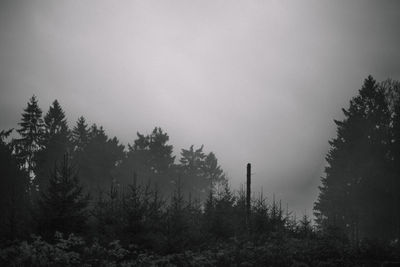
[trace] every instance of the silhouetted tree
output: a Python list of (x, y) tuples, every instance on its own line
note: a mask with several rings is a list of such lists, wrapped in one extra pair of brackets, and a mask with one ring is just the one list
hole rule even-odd
[(79, 117), (75, 127), (73, 128), (72, 133), (72, 141), (74, 148), (74, 152), (79, 152), (83, 151), (86, 147), (89, 141), (89, 131), (88, 126), (84, 117), (82, 116), (80, 117)]
[(55, 100), (44, 118), (44, 133), (41, 142), (41, 150), (37, 154), (37, 164), (35, 168), (35, 172), (37, 176), (35, 180), (40, 190), (46, 188), (48, 183), (49, 175), (54, 167), (54, 163), (57, 161), (62, 161), (64, 155), (69, 152), (71, 147), (70, 134), (65, 116), (65, 114), (57, 100)]
[(227, 180), (226, 176), (223, 171), (221, 167), (218, 163), (218, 161), (214, 153), (212, 152), (211, 152), (205, 157), (203, 167), (203, 172), (206, 180), (208, 181), (210, 189), (214, 187), (219, 184), (223, 184), (228, 181)]
[(311, 220), (307, 214), (304, 214), (300, 221), (299, 222), (298, 228), (298, 232), (302, 238), (308, 238), (312, 236), (313, 232), (312, 224)]
[(164, 132), (161, 128), (156, 127), (149, 136), (138, 133), (133, 145), (128, 145), (128, 151), (119, 169), (119, 181), (124, 184), (128, 184), (132, 182), (131, 179), (133, 171), (137, 174), (139, 181), (147, 183), (146, 182), (150, 181), (156, 184), (161, 193), (168, 194), (172, 191), (171, 181), (173, 180), (174, 175), (173, 171), (175, 158), (172, 154), (173, 150), (173, 146), (168, 144), (169, 138), (168, 134)]
[(89, 135), (89, 139), (87, 144), (82, 151), (77, 152), (77, 159), (79, 170), (79, 174), (84, 185), (88, 187), (89, 191), (96, 195), (98, 190), (107, 190), (116, 177), (116, 171), (124, 156), (124, 146), (120, 144), (117, 138), (115, 137), (111, 139), (106, 135), (104, 130), (102, 127), (98, 128), (95, 124), (90, 128)]
[(390, 137), (391, 141), (390, 152), (391, 168), (392, 172), (390, 177), (391, 179), (390, 184), (390, 193), (392, 200), (390, 207), (389, 206), (387, 210), (391, 213), (394, 227), (394, 237), (400, 240), (400, 178), (399, 180), (400, 174), (400, 81), (389, 81), (384, 88), (390, 93), (391, 98), (389, 98), (391, 105), (392, 114), (391, 133)]
[(262, 235), (267, 234), (269, 234), (272, 230), (268, 204), (267, 205), (266, 199), (263, 195), (263, 193), (260, 193), (259, 197), (256, 199), (254, 204), (253, 204), (251, 216), (251, 230), (254, 234), (256, 238), (262, 238)]
[(208, 189), (208, 184), (204, 176), (204, 171), (203, 173), (205, 155), (203, 151), (203, 146), (195, 150), (193, 145), (188, 149), (181, 149), (181, 155), (179, 169), (180, 173), (179, 174), (182, 178), (182, 182), (184, 190), (192, 195), (197, 196), (206, 195), (206, 189)]
[(22, 114), (22, 119), (19, 124), (20, 128), (16, 131), (20, 134), (21, 138), (15, 140), (15, 144), (16, 156), (20, 161), (23, 168), (27, 171), (29, 175), (31, 180), (33, 180), (35, 176), (34, 169), (36, 165), (36, 156), (37, 152), (40, 148), (43, 137), (43, 127), (42, 112), (38, 105), (38, 102), (34, 94), (27, 104), (27, 106)]
[(49, 181), (48, 187), (46, 191), (41, 193), (35, 218), (37, 221), (37, 225), (39, 233), (46, 237), (52, 237), (56, 231), (67, 234), (72, 233), (84, 233), (86, 229), (86, 222), (88, 218), (88, 214), (87, 207), (88, 207), (89, 195), (84, 192), (75, 171), (69, 164), (68, 155), (65, 155), (61, 166), (56, 166)]
[(236, 199), (234, 195), (231, 191), (227, 183), (219, 190), (214, 197), (210, 190), (210, 193), (205, 205), (205, 231), (212, 236), (215, 240), (225, 240), (234, 235), (235, 231), (235, 222), (231, 219), (234, 218), (234, 206)]
[(350, 108), (342, 110), (346, 118), (341, 121), (334, 120), (337, 126), (337, 137), (330, 141), (331, 148), (326, 158), (328, 165), (325, 169), (326, 177), (322, 178), (322, 183), (318, 200), (315, 204), (315, 213), (317, 217), (317, 221), (322, 227), (335, 226), (346, 230), (349, 236), (355, 241), (365, 237), (372, 237), (387, 238), (390, 227), (387, 223), (390, 216), (386, 209), (390, 203), (390, 184), (387, 153), (390, 142), (389, 133), (390, 114), (384, 92), (370, 75), (365, 81), (358, 95), (350, 101)]
[(207, 156), (203, 151), (203, 146), (202, 146), (196, 150), (193, 145), (188, 149), (182, 149), (181, 152), (180, 164), (178, 167), (179, 173), (183, 178), (183, 187), (187, 193), (189, 191), (192, 195), (197, 196), (203, 201), (205, 200), (209, 190), (212, 190), (217, 184), (226, 182), (226, 178), (221, 167), (218, 165), (218, 161), (214, 153), (210, 152)]
[(18, 161), (12, 153), (12, 146), (10, 143), (6, 143), (5, 139), (9, 136), (12, 130), (0, 132), (0, 194), (0, 241), (7, 239), (12, 240), (22, 236), (26, 231), (28, 226), (29, 212), (29, 198), (28, 194), (29, 184), (29, 178), (25, 170), (19, 168)]

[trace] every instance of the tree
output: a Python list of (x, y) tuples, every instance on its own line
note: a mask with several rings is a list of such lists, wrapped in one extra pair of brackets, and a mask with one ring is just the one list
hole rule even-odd
[(82, 183), (88, 188), (91, 193), (96, 194), (100, 190), (107, 190), (116, 178), (116, 171), (124, 156), (124, 146), (120, 144), (116, 137), (110, 139), (106, 134), (103, 127), (99, 127), (95, 124), (91, 126), (89, 133), (87, 145), (82, 148), (82, 150), (76, 151), (76, 160), (78, 163), (79, 169), (79, 173), (82, 178)]
[(70, 133), (65, 116), (65, 114), (57, 100), (55, 100), (44, 118), (44, 132), (41, 144), (42, 149), (37, 154), (37, 164), (34, 172), (37, 174), (36, 183), (39, 187), (39, 190), (46, 188), (48, 181), (49, 174), (50, 174), (55, 162), (63, 160), (63, 155), (69, 152), (71, 146), (70, 137)]
[(386, 238), (391, 227), (386, 224), (387, 220), (381, 220), (390, 216), (385, 210), (390, 201), (387, 195), (390, 185), (389, 181), (387, 152), (390, 141), (389, 134), (390, 115), (387, 102), (383, 91), (370, 75), (365, 81), (357, 96), (352, 99), (348, 109), (342, 109), (345, 117), (343, 121), (334, 120), (337, 126), (337, 137), (330, 141), (331, 148), (326, 158), (328, 165), (325, 169), (326, 176), (322, 178), (322, 183), (319, 196), (314, 208), (318, 224), (324, 228), (334, 226), (345, 230), (350, 238), (356, 242), (361, 238), (372, 237)]
[(28, 225), (29, 205), (29, 197), (27, 193), (29, 186), (29, 178), (27, 174), (24, 170), (19, 168), (18, 161), (12, 153), (12, 144), (6, 143), (4, 139), (8, 137), (12, 130), (0, 132), (0, 174), (1, 172), (0, 181), (0, 231), (0, 241), (4, 239), (12, 240), (23, 235)]
[(223, 171), (221, 167), (218, 163), (218, 161), (214, 153), (210, 152), (205, 158), (204, 160), (203, 169), (204, 176), (207, 181), (208, 181), (210, 189), (215, 187), (215, 186), (219, 184), (223, 184), (228, 181), (227, 180), (226, 176)]
[(86, 228), (86, 223), (88, 216), (87, 210), (89, 198), (89, 195), (84, 193), (83, 188), (80, 183), (76, 173), (69, 163), (68, 155), (65, 155), (61, 166), (56, 166), (54, 169), (48, 185), (47, 191), (41, 193), (41, 196), (38, 203), (38, 208), (36, 216), (38, 231), (45, 237), (52, 237), (56, 231), (67, 234), (74, 233), (83, 233)]
[(131, 179), (133, 173), (135, 173), (140, 181), (145, 182), (151, 181), (156, 184), (162, 194), (168, 194), (172, 191), (171, 186), (171, 182), (174, 177), (174, 172), (173, 174), (175, 156), (172, 155), (173, 150), (173, 146), (168, 144), (169, 138), (168, 134), (164, 132), (161, 128), (157, 127), (149, 135), (145, 135), (138, 133), (133, 145), (128, 145), (128, 151), (119, 168), (119, 181), (124, 184), (128, 184), (132, 182)]
[(41, 147), (41, 143), (43, 136), (43, 127), (42, 112), (38, 105), (38, 102), (34, 94), (30, 99), (22, 115), (22, 119), (19, 124), (20, 128), (16, 131), (20, 134), (21, 138), (15, 140), (15, 146), (17, 158), (20, 160), (22, 166), (28, 173), (31, 180), (33, 180), (35, 177), (34, 169), (36, 165), (36, 156), (37, 152)]
[(390, 148), (390, 156), (391, 164), (390, 168), (392, 172), (391, 176), (390, 189), (391, 187), (390, 194), (392, 199), (392, 203), (388, 208), (392, 215), (394, 237), (398, 239), (400, 238), (400, 181), (399, 179), (400, 175), (400, 81), (388, 80), (380, 84), (385, 91), (387, 96), (391, 113), (392, 123), (391, 121), (390, 136), (391, 141)]
[(75, 127), (73, 128), (72, 133), (72, 141), (74, 148), (73, 150), (76, 152), (80, 152), (84, 150), (86, 147), (89, 141), (89, 131), (88, 126), (84, 117), (82, 116), (80, 117), (79, 117)]
[(216, 193), (216, 197), (210, 190), (209, 196), (205, 204), (204, 216), (205, 218), (204, 225), (205, 231), (217, 240), (225, 240), (234, 235), (235, 229), (235, 223), (232, 219), (234, 216), (234, 207), (236, 200), (236, 198), (231, 191), (227, 183), (225, 183), (223, 187), (220, 191)]
[(181, 156), (179, 168), (179, 175), (183, 176), (183, 186), (185, 190), (196, 196), (200, 197), (201, 200), (205, 200), (209, 190), (212, 190), (217, 184), (226, 182), (226, 178), (221, 168), (218, 164), (218, 161), (213, 151), (206, 155), (203, 151), (203, 145), (196, 150), (193, 145), (188, 149), (181, 149)]
[(206, 156), (203, 151), (203, 146), (195, 150), (193, 144), (188, 150), (184, 149), (181, 150), (180, 166), (180, 173), (179, 175), (183, 176), (183, 186), (184, 190), (195, 196), (207, 195), (205, 189), (209, 186), (205, 178), (204, 167), (204, 160)]

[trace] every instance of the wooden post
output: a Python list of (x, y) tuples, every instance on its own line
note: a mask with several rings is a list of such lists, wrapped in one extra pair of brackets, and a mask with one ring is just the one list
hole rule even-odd
[(251, 205), (250, 201), (251, 203), (251, 165), (249, 162), (247, 165), (247, 176), (246, 199), (246, 220), (249, 228), (250, 222)]

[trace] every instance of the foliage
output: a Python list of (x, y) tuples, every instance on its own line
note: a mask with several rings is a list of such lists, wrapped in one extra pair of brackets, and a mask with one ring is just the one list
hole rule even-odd
[(43, 129), (42, 110), (39, 108), (37, 99), (34, 94), (30, 99), (22, 115), (22, 119), (19, 124), (20, 128), (16, 131), (20, 134), (21, 138), (14, 140), (16, 155), (21, 165), (28, 173), (31, 179), (35, 178), (34, 170), (36, 163), (36, 155), (37, 151), (41, 148), (41, 143), (43, 135)]
[(0, 132), (0, 174), (1, 172), (0, 181), (0, 215), (0, 240), (7, 239), (14, 239), (21, 236), (28, 226), (27, 222), (29, 218), (29, 214), (26, 209), (29, 205), (29, 197), (27, 193), (29, 188), (29, 178), (26, 172), (19, 168), (18, 160), (12, 153), (12, 145), (6, 143), (5, 139), (11, 134), (12, 130)]
[(69, 152), (71, 144), (70, 143), (70, 134), (64, 112), (56, 99), (44, 117), (44, 129), (41, 141), (41, 148), (37, 154), (37, 163), (35, 167), (35, 171), (36, 175), (35, 182), (42, 191), (47, 187), (49, 175), (54, 167), (54, 162), (58, 162), (62, 161), (64, 155)]
[(342, 121), (335, 120), (337, 127), (337, 137), (330, 141), (331, 148), (326, 158), (329, 165), (325, 169), (326, 177), (322, 178), (322, 184), (317, 202), (315, 204), (315, 214), (318, 219), (318, 223), (322, 229), (332, 226), (336, 226), (346, 231), (347, 235), (356, 243), (361, 239), (370, 238), (376, 238), (388, 240), (398, 234), (399, 225), (396, 226), (393, 220), (393, 214), (398, 214), (398, 210), (393, 213), (399, 203), (394, 200), (394, 196), (398, 196), (398, 187), (394, 186), (396, 178), (396, 173), (392, 171), (390, 162), (392, 143), (394, 139), (390, 137), (391, 128), (394, 124), (384, 89), (370, 76), (365, 81), (357, 96), (350, 101), (350, 107), (343, 110), (345, 117)]
[(35, 216), (39, 232), (46, 237), (52, 236), (57, 231), (68, 234), (73, 233), (82, 233), (85, 229), (87, 217), (87, 209), (89, 197), (83, 191), (83, 187), (79, 184), (79, 180), (73, 169), (69, 164), (68, 155), (66, 154), (62, 163), (61, 167), (56, 166), (50, 179), (48, 188), (46, 192), (42, 192), (38, 204), (37, 210)]

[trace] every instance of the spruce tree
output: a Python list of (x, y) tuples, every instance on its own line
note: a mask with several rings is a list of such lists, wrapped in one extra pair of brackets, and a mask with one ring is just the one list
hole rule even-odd
[[(390, 186), (391, 186), (390, 194), (392, 198), (392, 202), (390, 206), (389, 211), (392, 215), (394, 237), (398, 239), (400, 238), (400, 178), (399, 180), (400, 174), (400, 98), (399, 96), (395, 99), (393, 107), (393, 115), (391, 133), (391, 149), (390, 153), (391, 159), (391, 170), (392, 170)], [(396, 91), (400, 94), (400, 83), (397, 83)]]
[(22, 115), (22, 119), (19, 124), (20, 128), (16, 131), (20, 134), (21, 138), (15, 140), (15, 144), (16, 154), (20, 161), (23, 168), (27, 171), (29, 175), (31, 180), (33, 180), (35, 176), (34, 169), (36, 165), (36, 156), (37, 152), (40, 149), (43, 137), (43, 127), (42, 112), (38, 105), (38, 102), (34, 94), (30, 99)]
[(205, 178), (204, 167), (204, 161), (206, 156), (203, 151), (203, 145), (199, 148), (195, 150), (192, 144), (189, 149), (181, 149), (181, 155), (179, 169), (180, 172), (179, 175), (182, 175), (183, 179), (182, 178), (183, 189), (191, 194), (195, 196), (200, 196), (203, 201), (207, 195), (206, 189), (208, 189), (208, 183)]
[(22, 236), (27, 229), (29, 225), (28, 221), (29, 217), (29, 197), (28, 193), (29, 185), (29, 178), (26, 172), (19, 167), (18, 162), (12, 152), (12, 145), (4, 140), (10, 135), (11, 131), (12, 130), (0, 132), (0, 183), (0, 243), (5, 239), (13, 240), (14, 239)]
[(389, 201), (387, 194), (389, 189), (387, 152), (389, 141), (388, 129), (390, 118), (388, 107), (384, 93), (370, 75), (365, 81), (357, 96), (350, 101), (350, 107), (343, 110), (345, 118), (341, 121), (335, 120), (337, 127), (337, 137), (330, 141), (331, 148), (326, 158), (328, 165), (325, 169), (326, 176), (322, 178), (322, 183), (319, 196), (314, 208), (318, 223), (323, 229), (332, 226), (345, 230), (350, 238), (355, 241), (369, 237), (384, 238), (387, 233), (386, 219), (390, 215), (385, 211)]
[(86, 222), (88, 217), (87, 206), (88, 208), (89, 195), (84, 193), (83, 187), (81, 186), (75, 170), (70, 166), (68, 154), (66, 154), (61, 165), (62, 166), (55, 166), (46, 191), (41, 193), (38, 203), (38, 208), (36, 216), (37, 224), (39, 233), (48, 238), (53, 236), (56, 231), (67, 234), (74, 233), (82, 234), (86, 228)]
[(115, 180), (117, 168), (124, 156), (124, 146), (120, 144), (117, 138), (115, 137), (111, 139), (106, 134), (103, 127), (98, 127), (95, 124), (90, 127), (88, 143), (81, 151), (77, 151), (76, 156), (76, 160), (78, 164), (80, 176), (82, 177), (82, 183), (87, 186), (91, 193), (95, 194), (100, 190), (107, 190), (114, 181)]
[(36, 182), (39, 187), (39, 190), (46, 188), (49, 175), (56, 161), (62, 161), (64, 155), (69, 152), (70, 148), (70, 131), (69, 131), (66, 119), (65, 114), (58, 101), (55, 100), (44, 118), (44, 131), (41, 148), (42, 148), (37, 154), (37, 164), (35, 172), (37, 175)]
[(84, 150), (88, 143), (89, 139), (89, 131), (88, 126), (84, 117), (82, 116), (80, 117), (79, 117), (75, 127), (73, 128), (72, 133), (72, 140), (74, 147), (74, 151), (78, 151), (79, 152)]
[(150, 181), (156, 184), (162, 194), (166, 195), (172, 192), (171, 183), (173, 179), (174, 162), (175, 158), (172, 154), (173, 150), (173, 146), (168, 144), (169, 138), (168, 134), (158, 127), (153, 129), (151, 134), (146, 135), (137, 133), (137, 138), (132, 145), (128, 145), (128, 151), (119, 168), (119, 181), (125, 184), (131, 183), (132, 172), (137, 173), (138, 179), (141, 181), (146, 182)]

